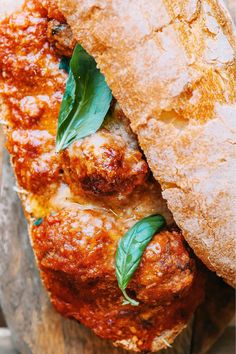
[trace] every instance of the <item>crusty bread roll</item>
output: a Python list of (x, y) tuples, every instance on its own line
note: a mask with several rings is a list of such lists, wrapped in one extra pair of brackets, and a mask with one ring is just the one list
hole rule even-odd
[(120, 105), (130, 120), (133, 131), (138, 135), (140, 144), (146, 155), (150, 167), (155, 177), (161, 184), (164, 196), (177, 224), (182, 230), (187, 241), (204, 263), (230, 284), (235, 286), (236, 267), (235, 256), (236, 204), (235, 170), (236, 166), (235, 134), (236, 120), (235, 71), (235, 54), (236, 42), (230, 17), (222, 2), (215, 0), (129, 0), (59, 0), (59, 6), (71, 27), (76, 38), (89, 53), (93, 55)]

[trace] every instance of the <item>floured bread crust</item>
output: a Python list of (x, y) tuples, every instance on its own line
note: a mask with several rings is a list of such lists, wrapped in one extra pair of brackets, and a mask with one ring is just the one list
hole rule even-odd
[(16, 0), (18, 1), (10, 0), (0, 0), (0, 20), (11, 14), (15, 11), (19, 10), (24, 2), (24, 0)]
[(221, 1), (213, 0), (165, 0), (155, 1), (137, 0), (133, 1), (119, 0), (80, 0), (59, 0), (59, 6), (71, 27), (76, 38), (96, 60), (114, 94), (131, 123), (132, 129), (138, 136), (140, 144), (146, 155), (150, 168), (161, 185), (165, 198), (177, 224), (183, 231), (184, 236), (195, 252), (209, 268), (225, 279), (230, 284), (235, 286), (236, 266), (235, 252), (236, 204), (235, 172), (236, 166), (235, 134), (236, 126), (235, 61), (235, 53), (236, 43), (231, 20)]

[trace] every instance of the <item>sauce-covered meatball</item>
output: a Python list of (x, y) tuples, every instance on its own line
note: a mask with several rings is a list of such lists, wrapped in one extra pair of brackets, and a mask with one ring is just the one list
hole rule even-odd
[(120, 229), (119, 223), (111, 214), (103, 213), (93, 210), (82, 210), (76, 208), (65, 210), (44, 219), (41, 225), (33, 227), (33, 243), (46, 286), (52, 294), (52, 301), (58, 311), (67, 316), (73, 316), (94, 330), (97, 335), (117, 341), (131, 339), (138, 333), (140, 339), (139, 346), (140, 350), (148, 350), (156, 334), (172, 327), (184, 318), (188, 318), (198, 303), (203, 294), (203, 280), (195, 266), (195, 262), (186, 248), (181, 233), (175, 232), (163, 231), (155, 236), (147, 248), (133, 279), (128, 286), (128, 291), (132, 297), (137, 298), (140, 302), (140, 306), (123, 305), (123, 297), (116, 280), (114, 261), (117, 244), (124, 231)]
[(28, 191), (38, 194), (42, 192), (46, 187), (50, 188), (50, 184), (59, 182), (60, 178), (60, 165), (58, 157), (54, 150), (54, 145), (55, 145), (53, 137), (46, 131), (28, 130), (17, 130), (8, 132), (7, 147), (11, 154), (19, 185)]
[(134, 190), (136, 186), (143, 184), (148, 174), (148, 167), (141, 153), (138, 149), (128, 145), (126, 141), (121, 137), (103, 128), (97, 133), (77, 142), (73, 144), (63, 153), (64, 169), (66, 181), (71, 187), (74, 192), (78, 194), (82, 191), (89, 194), (107, 196), (117, 194), (129, 194)]

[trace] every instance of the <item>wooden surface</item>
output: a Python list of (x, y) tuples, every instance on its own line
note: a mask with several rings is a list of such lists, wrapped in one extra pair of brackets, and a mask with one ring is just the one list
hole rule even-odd
[[(228, 327), (225, 332), (223, 336), (219, 339), (207, 354), (231, 354), (235, 353), (235, 328), (233, 327)], [(3, 354), (18, 354), (18, 353), (14, 347), (11, 340), (11, 331), (5, 328), (0, 328), (0, 353)], [(41, 353), (44, 354), (46, 353)]]
[[(228, 327), (225, 332), (223, 336), (219, 339), (207, 354), (231, 354), (235, 353), (235, 328), (233, 327)], [(0, 329), (0, 353), (3, 354), (17, 354), (17, 352), (12, 343), (10, 330), (9, 330), (5, 328)], [(44, 354), (46, 353), (41, 353)]]

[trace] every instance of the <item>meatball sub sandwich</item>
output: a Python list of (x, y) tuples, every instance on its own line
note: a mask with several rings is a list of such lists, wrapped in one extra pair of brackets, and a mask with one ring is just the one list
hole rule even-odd
[(28, 220), (30, 237), (42, 278), (54, 306), (62, 315), (74, 318), (92, 329), (96, 334), (130, 350), (139, 351), (154, 351), (168, 346), (185, 326), (204, 297), (205, 271), (185, 240), (205, 265), (222, 277), (231, 285), (235, 285), (235, 255), (234, 251), (235, 203), (234, 169), (235, 165), (234, 129), (236, 108), (234, 79), (235, 71), (235, 38), (229, 16), (222, 4), (217, 1), (183, 1), (69, 0), (49, 1), (27, 0), (21, 10), (4, 19), (0, 26), (0, 60), (1, 118), (4, 122), (7, 146), (18, 182), (18, 191)]

